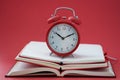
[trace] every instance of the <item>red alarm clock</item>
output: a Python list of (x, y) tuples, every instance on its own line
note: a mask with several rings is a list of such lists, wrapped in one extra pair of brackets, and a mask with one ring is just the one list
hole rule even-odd
[[(78, 16), (75, 15), (75, 11), (71, 8), (65, 7), (60, 7), (55, 9), (55, 13), (48, 19), (48, 24), (50, 24), (50, 27), (47, 33), (46, 40), (48, 48), (49, 48), (52, 52), (53, 53), (61, 57), (65, 57), (70, 55), (71, 54), (76, 50), (79, 45), (80, 41), (80, 37), (77, 27), (78, 29), (78, 25), (80, 25), (80, 20), (79, 22)], [(58, 10), (61, 10), (62, 9), (72, 11), (73, 14), (74, 15), (69, 17), (56, 15), (56, 12), (57, 14)]]

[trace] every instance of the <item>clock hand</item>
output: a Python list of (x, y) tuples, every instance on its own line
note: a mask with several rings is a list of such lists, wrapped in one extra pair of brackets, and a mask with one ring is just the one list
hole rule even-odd
[(59, 34), (56, 32), (54, 33), (57, 34), (63, 41), (64, 39), (64, 37), (63, 37)]
[(75, 34), (76, 33), (71, 33), (73, 34), (70, 34), (65, 37), (64, 38), (64, 39), (71, 36)]

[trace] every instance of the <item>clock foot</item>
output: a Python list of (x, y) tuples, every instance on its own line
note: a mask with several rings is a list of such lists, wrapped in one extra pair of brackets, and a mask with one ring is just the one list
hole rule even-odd
[(51, 51), (50, 56), (53, 54)]
[[(71, 57), (74, 58), (74, 55), (72, 54), (68, 56), (67, 57)], [(55, 53), (51, 52), (50, 55), (51, 56)], [(65, 57), (61, 57), (62, 59), (65, 58), (67, 58)]]
[(72, 54), (71, 55), (74, 59), (74, 55)]
[(69, 57), (70, 58), (74, 58), (74, 55), (72, 53), (71, 55), (64, 57), (60, 57), (63, 59)]

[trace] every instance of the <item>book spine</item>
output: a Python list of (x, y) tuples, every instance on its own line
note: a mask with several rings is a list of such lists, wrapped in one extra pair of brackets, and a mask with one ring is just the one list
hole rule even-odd
[(61, 66), (59, 70), (60, 72), (61, 73), (62, 73), (62, 69)]
[(60, 62), (59, 65), (63, 65), (63, 62)]
[[(62, 71), (63, 71), (61, 66), (63, 65), (63, 62), (61, 62), (59, 63), (60, 67), (59, 69), (60, 75), (61, 75)], [(59, 76), (61, 77), (63, 76)]]

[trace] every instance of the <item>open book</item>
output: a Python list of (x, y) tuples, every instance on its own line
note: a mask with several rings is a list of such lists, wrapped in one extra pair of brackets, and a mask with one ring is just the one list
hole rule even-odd
[(42, 66), (51, 67), (51, 68), (60, 69), (61, 67), (62, 70), (75, 69), (90, 69), (101, 68), (108, 67), (108, 64), (106, 60), (106, 62), (96, 63), (81, 63), (77, 64), (79, 63), (71, 64), (66, 64), (60, 63), (60, 64), (48, 61), (40, 60), (33, 59), (27, 58), (25, 58), (17, 56), (16, 59), (19, 61), (30, 63), (35, 64)]
[[(51, 52), (48, 48), (45, 42), (42, 42), (32, 41), (28, 43), (22, 50), (18, 55), (20, 57), (33, 59), (40, 60), (49, 61), (58, 63), (62, 62), (64, 64), (79, 63), (94, 63), (105, 62), (105, 59), (104, 54), (102, 48), (102, 46), (98, 44), (80, 44), (75, 52), (70, 56), (63, 58), (57, 56), (53, 54), (54, 55), (50, 55)], [(16, 59), (17, 61), (17, 58)]]
[(47, 47), (46, 43), (44, 42), (40, 42), (32, 41), (26, 45), (18, 55), (17, 54), (16, 60), (30, 63), (34, 64), (41, 65), (57, 69), (62, 68), (62, 70), (71, 69), (87, 69), (98, 68), (107, 67), (108, 65), (106, 60), (105, 62), (105, 60), (102, 48), (100, 45), (96, 44), (80, 44), (78, 48), (73, 54), (72, 56), (69, 56), (65, 58), (62, 58), (55, 55), (54, 54), (50, 55), (50, 51)]
[(112, 69), (112, 67), (109, 61), (108, 64), (109, 67), (104, 68), (92, 69), (88, 70), (90, 69), (86, 70), (63, 70), (59, 69), (59, 70), (52, 68), (40, 66), (32, 64), (21, 62), (18, 61), (14, 66), (9, 72), (6, 76), (39, 76), (37, 75), (42, 76), (49, 76), (47, 75), (52, 76), (93, 76), (108, 77), (115, 77), (115, 75)]

